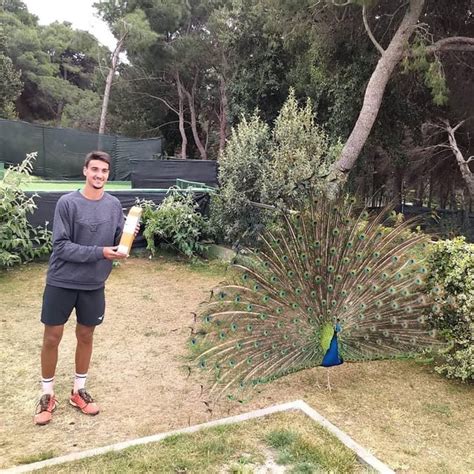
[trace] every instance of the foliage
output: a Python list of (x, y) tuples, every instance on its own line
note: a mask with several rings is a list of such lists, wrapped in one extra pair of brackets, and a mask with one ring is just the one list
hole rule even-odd
[(288, 70), (291, 64), (292, 54), (285, 46), (281, 32), (275, 26), (274, 22), (279, 9), (274, 9), (269, 1), (258, 2), (246, 0), (230, 2), (228, 8), (221, 11), (223, 23), (227, 25), (222, 41), (226, 48), (226, 56), (231, 66), (229, 73), (228, 88), (230, 107), (230, 120), (235, 123), (244, 115), (251, 115), (255, 109), (259, 109), (260, 115), (267, 124), (272, 123), (282, 106), (288, 93), (289, 85), (287, 78)]
[[(366, 18), (382, 48), (387, 48), (407, 9), (406, 2), (352, 0), (348, 2), (317, 2), (310, 0), (198, 0), (194, 1), (104, 0), (96, 3), (96, 8), (118, 37), (128, 30), (124, 45), (129, 63), (120, 65), (114, 80), (108, 122), (112, 131), (139, 137), (164, 136), (168, 155), (179, 153), (187, 139), (188, 157), (217, 158), (232, 126), (236, 126), (243, 115), (250, 116), (257, 107), (264, 122), (272, 126), (291, 88), (300, 104), (310, 97), (316, 116), (315, 122), (326, 131), (328, 141), (333, 144), (349, 136), (360, 111), (366, 87), (380, 55), (368, 36), (362, 20), (360, 5), (366, 5)], [(472, 65), (472, 52), (453, 53), (451, 46), (432, 56), (430, 47), (444, 37), (472, 36), (473, 18), (471, 0), (452, 1), (426, 2), (422, 17), (407, 48), (405, 76), (396, 68), (387, 86), (374, 128), (351, 174), (351, 188), (369, 197), (383, 187), (384, 197), (412, 200), (412, 193), (420, 203), (454, 207), (463, 183), (452, 156), (441, 159), (433, 153), (435, 143), (423, 143), (426, 135), (421, 126), (435, 119), (461, 120), (472, 115), (473, 101), (466, 99)], [(75, 31), (67, 24), (40, 25), (19, 0), (4, 0), (0, 18), (5, 34), (5, 56), (10, 57), (25, 86), (16, 104), (21, 119), (90, 128), (97, 126), (94, 119), (105, 79), (103, 69), (111, 55), (88, 34)], [(462, 145), (466, 147), (472, 124), (466, 121)], [(449, 107), (440, 108), (449, 99)], [(178, 76), (185, 93), (178, 86)]]
[(98, 130), (99, 126), (100, 113), (101, 109), (101, 100), (99, 95), (91, 91), (83, 91), (80, 97), (75, 101), (67, 104), (64, 108), (61, 119), (61, 125), (64, 127), (78, 128), (84, 130)]
[(446, 79), (440, 59), (436, 55), (432, 58), (427, 54), (426, 47), (427, 40), (417, 31), (417, 36), (412, 47), (412, 55), (404, 58), (402, 66), (405, 73), (410, 72), (416, 72), (421, 74), (424, 78), (424, 82), (431, 92), (434, 104), (439, 106), (446, 105), (448, 101), (448, 91)]
[(327, 174), (333, 155), (326, 133), (315, 123), (311, 101), (308, 100), (305, 107), (299, 107), (292, 89), (288, 98), (277, 117), (273, 131), (255, 114), (248, 120), (243, 118), (240, 124), (233, 130), (223, 154), (219, 159), (220, 194), (213, 201), (212, 219), (214, 227), (221, 230), (224, 240), (231, 242), (255, 243), (254, 236), (272, 221), (268, 212), (255, 207), (252, 203), (262, 203), (268, 205), (293, 205), (304, 197), (303, 189), (317, 189), (322, 181), (321, 176)]
[(272, 134), (271, 153), (271, 159), (267, 168), (264, 172), (263, 195), (264, 202), (273, 203), (280, 201), (286, 204), (300, 199), (304, 195), (301, 191), (301, 187), (313, 189), (318, 188), (322, 183), (321, 177), (328, 174), (331, 163), (327, 135), (315, 122), (314, 114), (311, 99), (307, 100), (305, 107), (299, 107), (293, 88), (291, 91), (276, 120)]
[(15, 101), (21, 92), (23, 85), (20, 78), (20, 74), (14, 69), (11, 59), (0, 52), (0, 118), (12, 119), (16, 117), (15, 105)]
[(143, 209), (143, 215), (142, 219), (145, 227), (143, 234), (147, 242), (147, 248), (154, 256), (156, 252), (156, 243), (160, 241), (169, 244), (180, 253), (184, 254), (188, 257), (192, 257), (203, 252), (206, 248), (201, 242), (202, 238), (208, 233), (208, 220), (198, 212), (198, 206), (193, 200), (192, 196), (188, 194), (183, 195), (176, 191), (174, 191), (158, 206), (151, 201), (143, 200), (138, 203)]
[(262, 176), (270, 158), (270, 128), (255, 114), (249, 119), (243, 118), (240, 124), (234, 129), (222, 155), (219, 159), (219, 171), (220, 193), (212, 198), (211, 205), (211, 217), (212, 227), (219, 230), (224, 240), (229, 242), (252, 240), (265, 221), (265, 214), (260, 210), (252, 206), (251, 202), (261, 202), (263, 183)]
[(37, 154), (29, 154), (23, 162), (16, 166), (6, 170), (4, 177), (0, 184), (0, 267), (7, 267), (26, 262), (49, 253), (51, 249), (51, 232), (44, 228), (33, 228), (27, 218), (29, 213), (33, 213), (36, 206), (32, 197), (27, 197), (20, 187), (21, 182), (28, 177), (32, 169), (32, 163)]
[[(100, 2), (95, 5), (116, 35), (120, 33), (120, 19), (124, 19), (128, 25), (137, 24), (124, 41), (128, 59), (132, 63), (130, 81), (138, 81), (127, 84), (122, 81), (120, 94), (112, 99), (111, 108), (120, 115), (121, 129), (130, 130), (129, 110), (142, 120), (141, 136), (160, 130), (166, 140), (169, 153), (174, 155), (181, 146), (183, 139), (177, 125), (179, 114), (184, 119), (193, 123), (194, 131), (187, 126), (185, 131), (189, 144), (186, 155), (195, 156), (197, 143), (204, 144), (199, 153), (202, 158), (210, 148), (216, 149), (220, 131), (220, 122), (222, 115), (218, 113), (221, 98), (220, 79), (223, 74), (220, 67), (224, 57), (210, 24), (206, 24), (212, 11), (220, 6), (221, 1), (207, 0), (196, 2), (184, 2), (180, 0), (170, 0), (166, 2), (152, 2), (145, 0), (126, 2), (121, 0), (116, 2)], [(124, 93), (127, 88), (130, 94)]]
[(428, 290), (438, 288), (436, 311), (430, 314), (430, 318), (433, 324), (450, 344), (450, 348), (444, 352), (443, 359), (436, 370), (450, 378), (458, 378), (462, 380), (474, 380), (474, 244), (467, 244), (464, 238), (459, 237), (452, 240), (441, 241), (435, 244), (434, 250), (429, 259), (430, 265), (429, 271)]
[(13, 5), (10, 1), (6, 8), (0, 10), (0, 21), (3, 27), (3, 54), (11, 59), (14, 70), (24, 84), (23, 91), (17, 101), (20, 119), (33, 120), (60, 125), (64, 111), (70, 105), (66, 124), (87, 124), (87, 122), (70, 116), (74, 112), (74, 106), (82, 102), (82, 106), (75, 110), (81, 112), (86, 100), (91, 104), (90, 96), (94, 94), (99, 101), (101, 85), (103, 79), (99, 72), (99, 65), (108, 55), (107, 49), (99, 44), (94, 36), (87, 32), (73, 29), (69, 23), (55, 22), (45, 26), (37, 24), (37, 18), (29, 13), (24, 5)]

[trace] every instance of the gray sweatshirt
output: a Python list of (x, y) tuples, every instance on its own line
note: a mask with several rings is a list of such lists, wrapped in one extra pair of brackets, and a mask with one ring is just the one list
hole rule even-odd
[(82, 195), (79, 190), (60, 197), (56, 205), (53, 226), (53, 251), (50, 258), (46, 281), (48, 285), (69, 289), (92, 290), (103, 287), (112, 269), (112, 261), (103, 258), (103, 247), (117, 245), (124, 225), (124, 218), (120, 201), (106, 192), (100, 200), (91, 200)]

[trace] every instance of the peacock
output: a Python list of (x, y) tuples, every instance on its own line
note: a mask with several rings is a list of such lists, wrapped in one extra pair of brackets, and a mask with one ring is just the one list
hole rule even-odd
[(422, 290), (427, 270), (421, 257), (430, 237), (414, 229), (415, 221), (407, 220), (393, 224), (397, 214), (387, 208), (373, 215), (366, 207), (361, 209), (353, 197), (343, 196), (331, 201), (322, 195), (312, 195), (307, 202), (292, 210), (281, 210), (281, 217), (267, 230), (261, 233), (255, 250), (246, 250), (238, 254), (233, 263), (235, 270), (233, 280), (212, 290), (210, 299), (202, 305), (197, 316), (198, 329), (193, 332), (190, 342), (194, 364), (211, 376), (210, 395), (216, 399), (225, 394), (230, 398), (239, 397), (239, 392), (301, 369), (322, 365), (327, 367), (340, 364), (344, 361), (361, 361), (410, 355), (422, 350), (429, 351), (438, 344), (435, 332), (430, 330), (426, 315), (434, 300)]

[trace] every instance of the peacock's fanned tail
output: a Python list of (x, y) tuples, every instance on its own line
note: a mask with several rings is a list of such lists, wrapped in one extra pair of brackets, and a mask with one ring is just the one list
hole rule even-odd
[(329, 346), (337, 319), (342, 330), (338, 335), (339, 352), (344, 360), (357, 361), (401, 356), (430, 348), (436, 343), (435, 333), (428, 331), (422, 312), (431, 303), (430, 298), (420, 292), (426, 272), (422, 259), (416, 258), (428, 240), (421, 232), (410, 232), (414, 221), (406, 221), (397, 226), (386, 227), (387, 209), (373, 217), (365, 210), (354, 215), (354, 200), (342, 198), (337, 201), (314, 199), (305, 209), (283, 214), (277, 229), (261, 236), (260, 251), (248, 251), (234, 262), (237, 276), (234, 282), (214, 290), (210, 301), (201, 307), (199, 336), (192, 338), (191, 343), (198, 366), (212, 374), (214, 394), (230, 393), (237, 387), (246, 388), (303, 368), (320, 365)]

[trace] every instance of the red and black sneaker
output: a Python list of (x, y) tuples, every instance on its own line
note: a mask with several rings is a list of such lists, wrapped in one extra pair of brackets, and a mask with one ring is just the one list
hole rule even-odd
[(34, 423), (38, 425), (46, 425), (51, 421), (52, 417), (52, 413), (56, 408), (57, 401), (53, 394), (43, 394), (38, 403), (36, 408), (36, 412), (34, 416)]
[(79, 409), (82, 413), (93, 416), (99, 414), (99, 407), (94, 401), (91, 395), (84, 389), (80, 389), (75, 394), (72, 390), (71, 396), (69, 401), (71, 405)]

